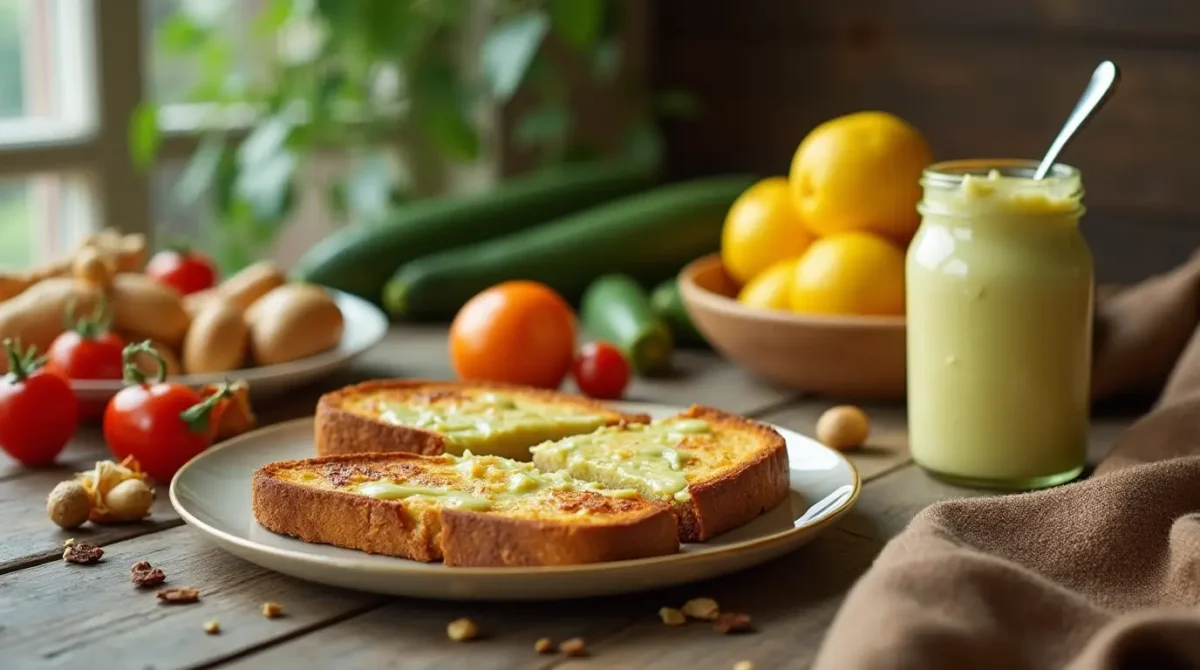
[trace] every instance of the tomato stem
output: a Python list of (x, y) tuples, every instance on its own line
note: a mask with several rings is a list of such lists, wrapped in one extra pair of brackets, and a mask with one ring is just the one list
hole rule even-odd
[(156, 365), (156, 371), (152, 379), (155, 384), (163, 383), (166, 379), (167, 373), (167, 367), (164, 358), (153, 346), (149, 339), (141, 342), (127, 345), (122, 351), (123, 373), (123, 380), (128, 385), (144, 384), (151, 379), (136, 364), (133, 358), (142, 352), (152, 357)]
[(69, 301), (64, 314), (64, 321), (67, 329), (75, 332), (85, 339), (92, 340), (99, 338), (110, 330), (112, 322), (112, 314), (108, 308), (106, 299), (102, 295), (94, 307), (91, 315), (77, 318), (75, 312), (77, 304), (74, 298)]
[(209, 432), (211, 413), (221, 400), (232, 397), (231, 382), (227, 380), (218, 385), (216, 393), (180, 413), (180, 419), (184, 421), (193, 433), (203, 434)]
[(23, 351), (20, 341), (7, 338), (3, 340), (3, 348), (8, 360), (9, 367), (8, 378), (14, 383), (25, 379), (45, 363), (46, 357), (38, 357), (36, 344)]

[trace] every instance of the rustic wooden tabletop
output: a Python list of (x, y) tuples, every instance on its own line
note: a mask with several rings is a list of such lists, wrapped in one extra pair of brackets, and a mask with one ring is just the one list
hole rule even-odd
[[(759, 669), (808, 667), (843, 597), (886, 542), (922, 508), (936, 500), (980, 493), (936, 482), (910, 463), (902, 405), (868, 404), (874, 430), (869, 445), (851, 456), (866, 485), (853, 513), (795, 553), (735, 575), (683, 587), (618, 597), (546, 603), (453, 603), (390, 598), (314, 585), (261, 569), (207, 543), (179, 519), (161, 491), (150, 519), (139, 524), (60, 531), (45, 517), (45, 497), (55, 483), (107, 456), (97, 428), (84, 429), (52, 470), (27, 470), (0, 455), (0, 668), (93, 667), (97, 668), (324, 667), (353, 668), (649, 668), (728, 669), (746, 659)], [(680, 405), (702, 402), (812, 435), (817, 416), (834, 402), (772, 387), (709, 352), (680, 351), (678, 374), (669, 379), (636, 381), (628, 398)], [(450, 377), (443, 327), (405, 327), (393, 329), (385, 343), (333, 378), (257, 409), (263, 424), (309, 415), (320, 392), (362, 379), (382, 377)], [(747, 635), (718, 635), (708, 625), (664, 626), (656, 615), (659, 608), (700, 596), (714, 597), (724, 608), (750, 613), (756, 631)], [(195, 585), (203, 592), (200, 604), (161, 607), (152, 594), (137, 591), (129, 582), (129, 566), (142, 559), (162, 568), (176, 585)], [(91, 567), (62, 562), (62, 543), (70, 537), (105, 547), (104, 561)], [(541, 638), (584, 638), (588, 656), (580, 658), (535, 654), (534, 642)], [(1103, 415), (1093, 420), (1092, 453), (1103, 453), (1131, 418)], [(467, 616), (478, 622), (482, 637), (467, 643), (452, 642), (445, 633), (448, 621)], [(269, 620), (260, 614), (265, 601), (281, 603), (286, 616)], [(221, 634), (206, 635), (203, 625), (219, 619)]]

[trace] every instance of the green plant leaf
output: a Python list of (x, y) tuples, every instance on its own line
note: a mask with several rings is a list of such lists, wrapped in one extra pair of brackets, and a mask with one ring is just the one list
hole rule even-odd
[(579, 50), (589, 50), (598, 39), (604, 17), (604, 0), (550, 0), (548, 10), (553, 30), (569, 45)]
[(569, 111), (565, 106), (552, 104), (533, 109), (521, 116), (517, 122), (514, 132), (514, 139), (518, 147), (525, 148), (562, 141), (571, 130), (573, 120)]
[(622, 57), (622, 46), (619, 40), (614, 38), (609, 38), (599, 42), (593, 51), (591, 58), (591, 65), (594, 76), (603, 81), (608, 82), (614, 80), (619, 73)]
[(441, 105), (426, 110), (420, 115), (421, 125), (435, 145), (450, 158), (457, 161), (468, 162), (475, 160), (480, 154), (480, 140), (477, 132), (461, 108), (457, 106)]
[(689, 91), (674, 89), (676, 90), (664, 90), (657, 93), (654, 100), (654, 108), (657, 113), (665, 116), (692, 117), (700, 113), (701, 107), (699, 100)]
[(157, 108), (152, 103), (142, 102), (135, 108), (129, 123), (129, 142), (131, 158), (136, 166), (141, 169), (145, 169), (153, 163), (161, 142), (161, 136), (158, 125)]
[(166, 19), (157, 31), (156, 38), (162, 51), (167, 54), (176, 55), (186, 54), (204, 44), (208, 39), (210, 34), (207, 28), (192, 20), (186, 12), (176, 12)]
[(172, 192), (178, 202), (188, 205), (197, 201), (204, 195), (209, 192), (217, 175), (225, 148), (223, 139), (216, 137), (207, 137), (202, 142), (200, 146), (189, 162), (179, 181)]
[(273, 158), (284, 147), (293, 128), (291, 121), (279, 115), (274, 115), (266, 118), (259, 122), (251, 133), (242, 143), (238, 151), (238, 160), (243, 169), (253, 169), (258, 165)]
[(270, 0), (267, 6), (259, 13), (254, 22), (255, 30), (260, 36), (271, 37), (292, 17), (295, 0)]
[(501, 21), (490, 30), (482, 46), (483, 74), (490, 90), (501, 102), (509, 100), (519, 87), (548, 30), (550, 22), (548, 17), (540, 11), (528, 11)]
[(289, 150), (281, 148), (276, 154), (255, 164), (253, 168), (241, 167), (235, 185), (235, 194), (249, 206), (253, 218), (260, 221), (281, 222), (290, 212), (292, 182), (298, 163), (296, 155)]
[(632, 125), (626, 132), (622, 142), (622, 153), (630, 159), (639, 162), (645, 162), (655, 165), (660, 164), (664, 153), (663, 141), (660, 133), (655, 125), (648, 121), (642, 121)]
[(342, 193), (344, 197), (346, 213), (356, 221), (368, 221), (377, 219), (385, 214), (391, 206), (393, 192), (396, 188), (399, 174), (392, 157), (388, 151), (382, 150), (370, 153), (359, 160), (343, 182)]

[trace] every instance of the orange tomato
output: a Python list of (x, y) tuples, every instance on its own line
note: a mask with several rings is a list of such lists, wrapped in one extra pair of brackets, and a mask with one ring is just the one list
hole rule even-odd
[(574, 314), (564, 299), (546, 285), (531, 281), (509, 281), (494, 286), (476, 295), (459, 310), (449, 330), (450, 359), (456, 373), (461, 380), (504, 382), (546, 388), (557, 388), (570, 370), (575, 350), (576, 327)]

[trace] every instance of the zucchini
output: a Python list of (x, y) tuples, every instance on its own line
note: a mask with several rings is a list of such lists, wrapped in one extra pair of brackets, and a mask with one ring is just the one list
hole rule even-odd
[(529, 229), (468, 246), (427, 256), (401, 266), (384, 289), (384, 306), (393, 316), (411, 319), (443, 319), (452, 317), (467, 300), (486, 288), (506, 280), (527, 279), (544, 283), (575, 304), (591, 281), (604, 274), (623, 273), (647, 287), (676, 274), (685, 263), (719, 248), (725, 214), (736, 198), (756, 180), (751, 176), (738, 175), (703, 178), (661, 187), (617, 200)]
[(591, 337), (610, 342), (622, 351), (638, 374), (655, 375), (669, 371), (673, 349), (673, 340), (669, 325), (656, 314), (644, 289), (628, 275), (612, 274), (600, 277), (590, 284), (581, 299), (580, 316), (585, 330)]
[(332, 233), (304, 254), (293, 273), (297, 279), (345, 291), (378, 304), (386, 280), (401, 264), (424, 255), (500, 236), (650, 187), (654, 183), (656, 170), (647, 162), (624, 161), (619, 163), (575, 165), (515, 178), (484, 192), (465, 196), (447, 196), (418, 200), (404, 205), (379, 223), (353, 225)]
[(659, 284), (652, 292), (650, 296), (650, 302), (653, 310), (670, 328), (676, 342), (682, 345), (707, 345), (706, 341), (695, 326), (688, 313), (681, 297), (677, 277), (672, 277)]

